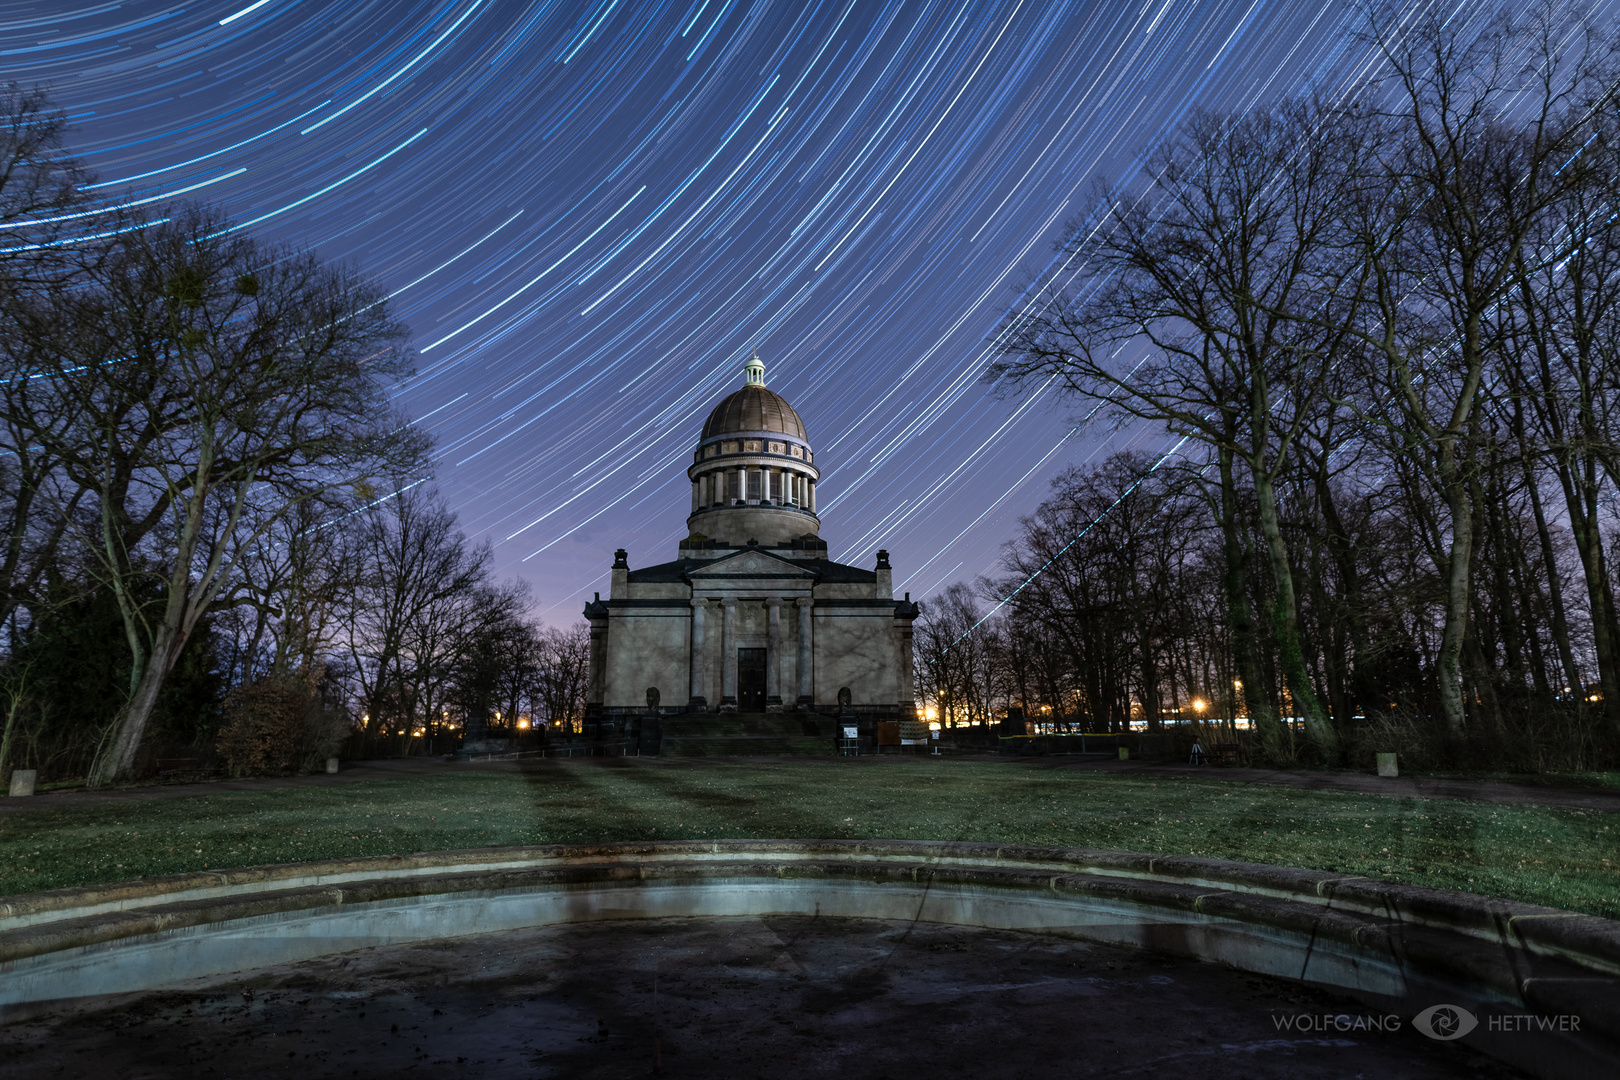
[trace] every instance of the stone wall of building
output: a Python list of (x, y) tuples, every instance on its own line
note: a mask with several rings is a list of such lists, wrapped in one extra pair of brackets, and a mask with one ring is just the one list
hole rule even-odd
[(667, 602), (653, 601), (648, 606), (612, 607), (608, 622), (607, 670), (603, 705), (610, 707), (644, 707), (647, 687), (658, 687), (663, 703), (684, 705), (688, 696), (690, 643), (690, 607), (683, 601)]

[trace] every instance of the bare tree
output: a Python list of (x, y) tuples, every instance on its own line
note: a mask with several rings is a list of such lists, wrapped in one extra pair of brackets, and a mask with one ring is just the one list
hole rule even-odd
[(924, 603), (914, 638), (917, 660), (918, 683), (925, 700), (933, 700), (944, 728), (987, 722), (989, 711), (989, 629), (984, 622), (984, 614), (971, 587), (959, 581)]
[(562, 628), (548, 627), (538, 633), (538, 670), (529, 695), (531, 713), (537, 722), (544, 722), (554, 728), (571, 729), (583, 718), (590, 642), (588, 624), (581, 622)]
[[(1147, 190), (1129, 195), (1106, 194), (1104, 212), (1072, 229), (1061, 249), (1080, 270), (1070, 289), (1056, 277), (1039, 305), (1004, 325), (1003, 356), (989, 373), (1027, 385), (1056, 377), (1068, 392), (1124, 420), (1146, 420), (1209, 446), (1216, 458), (1220, 498), (1215, 504), (1228, 540), (1228, 596), (1240, 634), (1239, 652), (1247, 686), (1261, 685), (1247, 625), (1246, 557), (1236, 464), (1247, 470), (1273, 581), (1271, 631), (1291, 696), (1319, 747), (1330, 752), (1335, 737), (1310, 685), (1299, 635), (1293, 569), (1279, 522), (1275, 489), (1301, 428), (1315, 413), (1340, 335), (1305, 316), (1337, 307), (1354, 274), (1335, 269), (1345, 264), (1339, 207), (1357, 182), (1368, 134), (1357, 116), (1298, 104), (1235, 118), (1203, 114), (1149, 161)], [(1273, 730), (1271, 702), (1250, 691), (1249, 708), (1265, 730)]]
[(446, 706), (453, 666), (465, 644), (460, 635), (475, 624), (489, 573), (489, 549), (469, 545), (457, 526), (456, 517), (433, 492), (413, 484), (367, 508), (359, 536), (359, 581), (347, 611), (344, 638), (358, 681), (367, 740), (374, 742), (391, 734), (408, 738), (420, 727), (426, 736), (429, 724), (436, 727)]
[(26, 331), (32, 321), (28, 313), (42, 303), (42, 297), (71, 283), (81, 250), (65, 244), (85, 217), (89, 202), (82, 190), (90, 177), (64, 147), (65, 116), (51, 109), (45, 93), (8, 83), (0, 85), (0, 528), (4, 528), (4, 545), (0, 552), (0, 625), (9, 621), (19, 604), (40, 600), (35, 585), (55, 560), (69, 518), (61, 513), (41, 513), (41, 501), (74, 509), (78, 491), (50, 490), (62, 484), (57, 449), (29, 434), (38, 423), (57, 430), (70, 425), (74, 412), (65, 401), (40, 402)]
[(1544, 229), (1564, 190), (1594, 166), (1578, 152), (1591, 134), (1590, 109), (1609, 97), (1611, 48), (1588, 23), (1584, 39), (1565, 51), (1566, 21), (1547, 4), (1523, 15), (1503, 14), (1482, 34), (1433, 12), (1411, 25), (1390, 8), (1368, 10), (1368, 40), (1391, 74), (1374, 116), (1390, 134), (1379, 183), (1366, 185), (1345, 226), (1359, 242), (1366, 271), (1361, 301), (1331, 315), (1381, 362), (1369, 368), (1377, 383), (1363, 415), (1387, 426), (1398, 454), (1418, 466), (1445, 508), (1449, 544), (1439, 559), (1448, 590), (1438, 662), (1439, 693), (1445, 724), (1454, 737), (1466, 730), (1462, 661), (1468, 622), (1476, 524), (1469, 491), (1476, 472), (1476, 409), (1491, 366), (1507, 346), (1507, 313), (1527, 262), (1535, 269), (1556, 264), (1570, 256), (1573, 238)]
[[(1503, 368), (1508, 414), (1512, 417), (1544, 565), (1548, 568), (1555, 637), (1567, 685), (1577, 700), (1584, 696), (1572, 645), (1547, 516), (1541, 505), (1538, 462), (1553, 473), (1582, 569), (1603, 706), (1612, 730), (1620, 735), (1620, 620), (1602, 527), (1604, 504), (1620, 486), (1620, 222), (1614, 211), (1620, 196), (1620, 135), (1600, 122), (1580, 153), (1591, 167), (1557, 194), (1552, 210), (1515, 263), (1514, 302), (1507, 305), (1507, 354)], [(1569, 247), (1569, 258), (1550, 263), (1539, 254)]]
[(221, 644), (232, 652), (227, 666), (229, 683), (243, 683), (267, 676), (279, 678), (296, 670), (310, 668), (337, 645), (339, 620), (357, 585), (359, 517), (346, 499), (319, 498), (301, 502), (263, 531), (253, 516), (244, 521), (243, 528), (251, 534), (261, 534), (256, 544), (246, 545), (237, 563), (237, 579), (230, 593), (222, 598), (217, 628), (230, 627), (229, 640)]
[[(97, 507), (83, 544), (94, 554), (100, 578), (118, 600), (132, 657), (128, 701), (92, 779), (104, 783), (130, 774), (157, 695), (198, 622), (233, 589), (242, 556), (301, 502), (415, 462), (424, 443), (388, 406), (382, 388), (409, 370), (403, 328), (391, 319), (379, 293), (349, 270), (327, 268), (311, 255), (262, 248), (207, 211), (192, 209), (119, 235), (104, 259), (86, 270), (84, 287), (56, 294), (29, 326), (30, 357), (48, 377), (50, 407), (24, 418), (28, 433), (56, 454), (73, 487), (88, 491)], [(163, 599), (156, 614), (140, 602), (139, 580), (156, 587)], [(73, 413), (66, 428), (47, 423), (61, 409)]]

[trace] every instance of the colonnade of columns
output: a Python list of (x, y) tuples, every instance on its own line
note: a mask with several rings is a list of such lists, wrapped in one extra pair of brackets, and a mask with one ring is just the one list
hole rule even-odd
[[(710, 599), (694, 597), (691, 601), (690, 705), (697, 711), (706, 711), (710, 703), (707, 696), (706, 675), (711, 670), (710, 639), (707, 624)], [(720, 656), (721, 682), (718, 706), (721, 711), (735, 711), (738, 700), (738, 660), (737, 625), (739, 600), (733, 596), (721, 600)], [(784, 598), (775, 596), (763, 599), (767, 609), (766, 676), (766, 707), (782, 707), (781, 672), (783, 637), (781, 610)], [(798, 611), (797, 630), (797, 704), (804, 707), (813, 703), (813, 680), (812, 599), (798, 596), (793, 602)]]
[[(757, 503), (766, 502), (795, 507), (815, 512), (815, 481), (808, 476), (790, 469), (737, 467), (733, 469), (719, 470), (703, 474), (693, 481), (692, 512), (706, 507), (731, 505), (734, 500)], [(750, 488), (751, 475), (756, 486)]]

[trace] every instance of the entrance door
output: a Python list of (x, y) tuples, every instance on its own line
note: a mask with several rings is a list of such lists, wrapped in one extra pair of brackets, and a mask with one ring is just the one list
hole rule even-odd
[(766, 703), (766, 648), (738, 648), (738, 709), (742, 712), (764, 712)]

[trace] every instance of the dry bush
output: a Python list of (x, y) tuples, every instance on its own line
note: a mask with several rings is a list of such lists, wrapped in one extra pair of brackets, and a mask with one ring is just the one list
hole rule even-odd
[(323, 770), (327, 759), (337, 755), (353, 729), (352, 721), (344, 709), (317, 699), (313, 707), (306, 712), (298, 762), (299, 771), (308, 773)]
[(1452, 755), (1443, 737), (1439, 718), (1422, 718), (1409, 711), (1398, 710), (1387, 712), (1374, 712), (1346, 732), (1344, 743), (1346, 762), (1351, 768), (1372, 769), (1376, 763), (1376, 754), (1382, 752), (1396, 752), (1399, 767), (1404, 771), (1427, 771), (1442, 768), (1452, 763)]
[(1620, 757), (1620, 749), (1604, 730), (1600, 714), (1544, 709), (1504, 714), (1499, 728), (1493, 728), (1481, 717), (1467, 739), (1460, 741), (1448, 738), (1438, 718), (1427, 718), (1407, 710), (1373, 713), (1345, 734), (1346, 763), (1355, 768), (1372, 768), (1377, 752), (1396, 752), (1401, 771), (1424, 771), (1448, 769), (1500, 771), (1534, 774), (1567, 774), (1614, 767)]
[(300, 671), (289, 675), (267, 677), (234, 689), (224, 700), (225, 720), (216, 741), (216, 748), (232, 776), (296, 771), (311, 772), (321, 768), (349, 734), (349, 722), (342, 710), (323, 702), (318, 690), (319, 672)]

